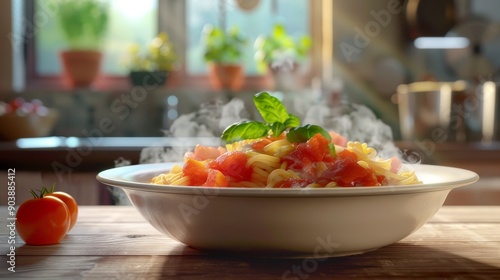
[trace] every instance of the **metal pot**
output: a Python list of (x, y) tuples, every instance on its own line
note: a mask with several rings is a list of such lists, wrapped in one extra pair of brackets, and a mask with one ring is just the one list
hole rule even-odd
[(398, 94), (398, 107), (399, 111), (401, 135), (403, 140), (430, 140), (437, 143), (448, 142), (456, 142), (473, 141), (477, 139), (480, 132), (480, 102), (475, 96), (466, 82), (462, 81), (455, 82), (418, 82), (405, 85), (400, 85), (397, 90)]

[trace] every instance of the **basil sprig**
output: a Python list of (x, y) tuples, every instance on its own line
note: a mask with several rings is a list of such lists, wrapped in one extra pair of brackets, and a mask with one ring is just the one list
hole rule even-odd
[(288, 132), (287, 136), (287, 140), (291, 142), (305, 142), (311, 138), (316, 134), (320, 134), (326, 138), (331, 141), (332, 139), (328, 132), (321, 127), (316, 125), (315, 125), (308, 124), (303, 126), (291, 128)]
[(297, 116), (288, 113), (287, 109), (280, 100), (266, 92), (260, 92), (253, 97), (254, 104), (265, 122), (253, 121), (244, 121), (237, 123), (231, 125), (224, 130), (221, 137), (223, 141), (229, 144), (238, 141), (249, 139), (255, 139), (271, 135), (277, 137), (282, 134), (285, 130), (289, 129), (287, 136), (287, 140), (291, 142), (305, 142), (318, 132), (331, 141), (331, 137), (326, 130), (316, 125), (309, 125), (300, 126), (300, 120)]
[(254, 139), (262, 137), (267, 136), (269, 132), (269, 126), (265, 123), (254, 121), (244, 121), (237, 123), (233, 124), (224, 130), (221, 137), (225, 142), (229, 144), (234, 142), (243, 140), (248, 139)]
[(290, 117), (290, 115), (285, 107), (280, 100), (266, 92), (257, 93), (253, 98), (254, 103), (257, 109), (261, 115), (264, 121), (270, 124), (278, 123), (285, 123)]

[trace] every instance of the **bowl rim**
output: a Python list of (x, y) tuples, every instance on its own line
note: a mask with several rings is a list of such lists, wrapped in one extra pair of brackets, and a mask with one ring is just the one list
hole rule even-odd
[[(95, 178), (100, 182), (107, 185), (121, 188), (127, 190), (190, 195), (225, 196), (246, 196), (269, 197), (304, 197), (361, 196), (390, 195), (449, 190), (459, 187), (469, 185), (479, 180), (479, 175), (472, 171), (454, 167), (420, 164), (409, 166), (419, 175), (419, 173), (433, 173), (452, 178), (441, 182), (413, 185), (365, 187), (314, 188), (294, 189), (252, 188), (221, 187), (182, 186), (160, 185), (145, 182), (141, 182), (136, 179), (139, 176), (145, 177), (150, 176), (150, 178), (158, 174), (166, 172), (175, 164), (183, 164), (178, 162), (169, 162), (167, 163), (154, 163), (140, 164), (118, 167), (102, 171)], [(410, 165), (403, 165), (407, 167)]]

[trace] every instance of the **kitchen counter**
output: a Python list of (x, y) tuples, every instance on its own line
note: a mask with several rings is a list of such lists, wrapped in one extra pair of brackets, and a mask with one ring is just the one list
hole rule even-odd
[(16, 166), (25, 170), (47, 171), (53, 170), (52, 164), (56, 162), (62, 165), (67, 166), (79, 171), (96, 171), (114, 167), (116, 160), (120, 158), (128, 160), (131, 164), (135, 164), (139, 163), (141, 152), (144, 148), (161, 147), (175, 147), (192, 148), (199, 144), (216, 146), (220, 144), (219, 138), (209, 137), (105, 137), (86, 138), (65, 137), (43, 137), (39, 138), (24, 138), (16, 141), (0, 142), (0, 168), (9, 168)]
[(77, 223), (60, 244), (47, 246), (31, 246), (18, 243), (15, 249), (15, 272), (8, 271), (5, 260), (7, 252), (6, 243), (8, 231), (4, 224), (7, 220), (6, 211), (1, 211), (0, 241), (2, 260), (0, 278), (90, 279), (300, 279), (336, 279), (355, 278), (386, 279), (390, 278), (449, 279), (496, 279), (500, 276), (500, 206), (443, 206), (429, 222), (410, 236), (396, 243), (365, 254), (321, 260), (307, 259), (275, 259), (239, 257), (195, 250), (167, 237), (162, 235), (146, 222), (132, 206), (81, 206)]

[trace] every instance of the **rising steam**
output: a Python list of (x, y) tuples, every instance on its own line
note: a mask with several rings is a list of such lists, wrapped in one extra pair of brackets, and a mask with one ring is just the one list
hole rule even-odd
[[(316, 102), (312, 104), (305, 102), (295, 102), (294, 106), (287, 106), (290, 112), (296, 114), (302, 118), (302, 124), (317, 124), (328, 130), (332, 130), (344, 136), (350, 141), (364, 142), (377, 150), (380, 157), (385, 158), (398, 157), (404, 162), (416, 163), (420, 160), (413, 154), (407, 155), (394, 145), (392, 131), (390, 127), (379, 119), (368, 107), (358, 104), (343, 104), (333, 107), (329, 107), (322, 102)], [(234, 97), (229, 103), (225, 104), (221, 101), (217, 100), (202, 104), (198, 111), (182, 115), (175, 120), (169, 130), (164, 132), (167, 137), (178, 138), (192, 137), (196, 138), (211, 137), (218, 138), (226, 127), (235, 122), (250, 119), (250, 115), (246, 109), (242, 100)], [(193, 142), (191, 146), (182, 143), (182, 145), (147, 147), (141, 152), (140, 163), (150, 163), (174, 161), (182, 161), (184, 153), (191, 150), (197, 144)]]

